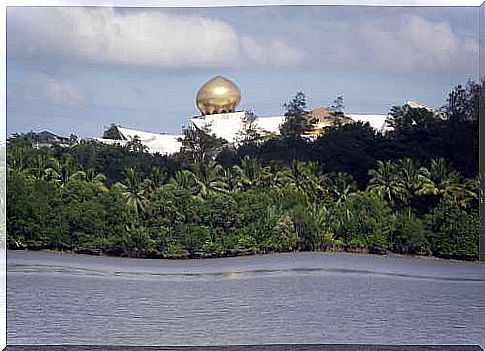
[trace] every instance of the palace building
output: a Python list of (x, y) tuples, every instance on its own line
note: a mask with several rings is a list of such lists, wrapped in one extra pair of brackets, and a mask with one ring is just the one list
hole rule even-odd
[[(238, 110), (238, 106), (241, 100), (241, 92), (238, 86), (227, 78), (220, 76), (216, 76), (201, 86), (196, 95), (196, 105), (201, 114), (189, 119), (188, 127), (208, 130), (217, 137), (227, 140), (229, 143), (237, 145), (238, 137), (243, 129), (247, 120), (245, 111)], [(109, 144), (117, 144), (124, 145), (135, 138), (147, 147), (148, 152), (169, 155), (180, 151), (182, 144), (180, 140), (184, 135), (164, 134), (138, 130), (116, 126), (119, 138), (115, 139), (101, 138), (96, 138), (97, 141)], [(349, 123), (362, 122), (367, 123), (378, 132), (383, 133), (390, 128), (386, 123), (387, 115), (377, 114), (346, 114), (342, 116), (337, 116), (329, 110), (324, 108), (317, 108), (309, 112), (309, 117), (312, 121), (314, 128), (304, 136), (314, 138), (323, 133), (326, 128)], [(260, 135), (278, 135), (280, 126), (285, 121), (285, 116), (265, 116), (255, 118), (253, 125)]]

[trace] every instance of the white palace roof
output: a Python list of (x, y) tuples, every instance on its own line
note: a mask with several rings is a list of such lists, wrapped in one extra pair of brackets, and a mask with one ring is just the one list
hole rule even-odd
[[(243, 120), (245, 116), (245, 112), (233, 112), (235, 113), (215, 114), (192, 118), (191, 123), (196, 127), (200, 129), (204, 127), (209, 127), (211, 132), (217, 136), (226, 140), (231, 143), (236, 142), (239, 134), (243, 127)], [(257, 118), (254, 123), (260, 133), (274, 133), (279, 134), (279, 127), (285, 118), (282, 116), (276, 116), (274, 117), (269, 117)]]
[(374, 129), (380, 132), (384, 132), (389, 131), (390, 128), (386, 122), (386, 120), (388, 116), (386, 115), (364, 114), (350, 114), (352, 115), (347, 115), (356, 122), (369, 123), (370, 126)]
[[(239, 132), (243, 127), (244, 112), (233, 112), (235, 113), (217, 114), (209, 115), (193, 118), (191, 120), (192, 124), (199, 129), (205, 126), (209, 126), (212, 133), (226, 140), (231, 143), (237, 141), (237, 137)], [(384, 132), (389, 129), (386, 123), (387, 115), (365, 114), (349, 114), (348, 117), (357, 122), (369, 123), (371, 127), (380, 132)], [(275, 116), (271, 117), (258, 117), (254, 123), (261, 133), (272, 133), (279, 134), (279, 128), (285, 118), (284, 116)]]
[[(145, 145), (150, 153), (158, 153), (164, 155), (169, 155), (180, 151), (182, 144), (179, 140), (183, 135), (162, 134), (137, 130), (118, 126), (118, 131), (124, 140), (116, 140), (100, 138), (96, 138), (97, 141), (112, 145), (114, 144), (125, 145), (137, 136), (143, 145)], [(209, 127), (211, 132), (217, 137), (225, 139), (230, 143), (237, 143), (238, 136), (243, 127), (243, 119), (246, 112), (234, 112), (232, 113), (215, 114), (192, 118), (190, 122), (197, 128)], [(279, 128), (285, 117), (283, 116), (273, 116), (271, 117), (260, 117), (255, 119), (255, 124), (260, 133), (279, 134)], [(352, 114), (347, 116), (357, 122), (369, 123), (371, 127), (380, 132), (384, 132), (389, 129), (386, 123), (387, 115), (372, 115)]]
[(117, 126), (118, 131), (125, 140), (117, 140), (98, 138), (95, 140), (108, 144), (118, 144), (124, 146), (128, 142), (133, 140), (135, 136), (139, 138), (140, 142), (148, 148), (148, 152), (153, 153), (158, 153), (164, 155), (172, 154), (180, 151), (182, 144), (179, 140), (184, 135), (178, 135), (164, 134), (142, 131), (123, 127)]

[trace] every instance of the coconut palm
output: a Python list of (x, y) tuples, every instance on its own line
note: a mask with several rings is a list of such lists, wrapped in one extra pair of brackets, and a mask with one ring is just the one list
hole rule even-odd
[(203, 162), (194, 164), (190, 170), (186, 170), (185, 172), (191, 179), (195, 193), (198, 197), (205, 198), (214, 193), (221, 192), (228, 192), (228, 187), (224, 177), (224, 170), (222, 166), (213, 161), (204, 164)]
[(150, 178), (154, 185), (157, 187), (161, 186), (167, 183), (170, 178), (167, 172), (160, 167), (157, 166), (153, 167), (152, 172)]
[(103, 191), (108, 191), (107, 187), (105, 185), (106, 179), (107, 179), (105, 175), (101, 173), (97, 173), (94, 169), (90, 168), (87, 169), (83, 171), (78, 171), (73, 174), (70, 179), (78, 179), (84, 181), (88, 183), (93, 184)]
[(99, 183), (103, 184), (106, 180), (106, 176), (105, 175), (101, 173), (97, 173), (94, 169), (90, 168), (89, 168), (84, 172), (85, 176), (85, 181), (92, 183)]
[(53, 181), (57, 183), (62, 187), (66, 185), (71, 179), (80, 179), (83, 175), (82, 171), (76, 170), (72, 158), (68, 157), (61, 160), (61, 161), (55, 158), (51, 158), (49, 161), (50, 165), (45, 171), (46, 177), (48, 180)]
[[(298, 188), (303, 190), (306, 186), (307, 184), (310, 180), (308, 177), (308, 170), (303, 162), (295, 160), (296, 161), (293, 161), (289, 169), (290, 171), (288, 175), (288, 177), (293, 184)], [(309, 168), (311, 167), (309, 164)]]
[(464, 180), (463, 184), (462, 191), (457, 198), (457, 201), (459, 205), (465, 208), (473, 207), (477, 207), (479, 204), (473, 205), (474, 202), (478, 202), (482, 196), (482, 191), (480, 185), (480, 180), (481, 176), (479, 175), (472, 179), (468, 179)]
[(464, 208), (468, 207), (473, 201), (478, 201), (479, 197), (480, 179), (479, 175), (473, 179), (463, 179), (459, 172), (454, 170), (450, 169), (443, 158), (438, 159), (432, 159), (428, 176), (429, 181), (425, 183), (420, 193), (423, 195), (429, 195), (437, 197), (438, 200), (447, 199), (454, 201)]
[(140, 137), (136, 135), (132, 138), (132, 139), (127, 142), (126, 147), (131, 151), (135, 153), (143, 153), (148, 151), (148, 147), (142, 143)]
[(382, 162), (384, 161), (377, 161), (377, 169), (373, 169), (369, 170), (370, 180), (367, 189), (369, 192), (377, 194), (383, 198), (389, 203), (396, 203), (400, 198), (401, 200), (405, 190), (402, 185), (398, 180), (396, 174), (396, 166), (390, 161)]
[(49, 170), (48, 164), (48, 160), (45, 154), (38, 154), (36, 158), (33, 159), (32, 165), (29, 170), (30, 175), (35, 179), (39, 180), (43, 180), (47, 178), (48, 178), (48, 168)]
[(130, 167), (125, 172), (125, 179), (123, 183), (116, 183), (115, 186), (120, 189), (125, 199), (127, 205), (131, 210), (137, 216), (145, 210), (146, 202), (147, 202), (146, 195), (146, 190), (145, 190), (139, 174), (135, 167)]
[(356, 183), (355, 182), (350, 174), (343, 172), (337, 172), (329, 179), (328, 184), (329, 182), (328, 190), (333, 196), (336, 200), (336, 204), (339, 204), (347, 199), (354, 194), (357, 189)]
[(191, 173), (187, 170), (179, 170), (175, 175), (171, 182), (181, 188), (187, 190), (191, 190), (193, 187), (193, 177)]
[(396, 164), (397, 176), (397, 180), (400, 185), (402, 190), (401, 197), (402, 202), (406, 205), (409, 205), (411, 200), (414, 196), (419, 194), (421, 190), (426, 184), (430, 183), (429, 175), (429, 171), (423, 167), (419, 167), (414, 160), (408, 158), (401, 160)]
[(15, 147), (10, 151), (9, 149), (7, 156), (7, 165), (9, 170), (11, 170), (22, 173), (28, 171), (28, 161), (26, 153), (24, 148), (19, 147)]
[(231, 168), (224, 169), (224, 178), (227, 184), (227, 188), (229, 192), (236, 192), (244, 189), (244, 184), (242, 180), (240, 169), (238, 166), (234, 166)]
[(436, 196), (440, 198), (456, 198), (464, 190), (463, 185), (460, 180), (460, 176), (459, 172), (450, 169), (443, 158), (433, 159), (431, 162), (428, 174), (428, 181), (424, 183), (422, 188), (419, 192), (419, 194)]
[(150, 193), (152, 193), (158, 188), (168, 183), (170, 178), (167, 173), (161, 168), (157, 166), (154, 166), (150, 175), (145, 181), (145, 185)]
[(279, 174), (277, 180), (280, 187), (293, 186), (311, 196), (314, 198), (319, 198), (325, 195), (324, 177), (320, 177), (317, 170), (319, 166), (314, 162), (303, 162), (294, 160), (289, 168), (282, 170)]
[(278, 185), (277, 183), (278, 169), (275, 165), (271, 165), (267, 166), (262, 167), (262, 173), (261, 178), (259, 182), (259, 186), (265, 188), (273, 188), (277, 189)]
[(239, 183), (241, 184), (242, 188), (247, 189), (252, 187), (256, 187), (261, 185), (264, 175), (264, 168), (260, 162), (255, 158), (248, 156), (246, 156), (241, 160), (240, 165), (235, 165), (232, 170), (234, 175), (237, 177)]

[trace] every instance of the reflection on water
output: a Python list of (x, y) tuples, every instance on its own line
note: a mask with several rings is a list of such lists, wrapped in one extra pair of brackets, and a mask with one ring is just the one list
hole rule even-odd
[(8, 256), (8, 320), (7, 333), (8, 343), (50, 344), (69, 343), (87, 344), (184, 345), (279, 343), (393, 343), (410, 344), (481, 343), (480, 333), (484, 326), (485, 265), (478, 263), (448, 262), (436, 260), (342, 254), (322, 254), (302, 253), (185, 261), (145, 260), (29, 252), (10, 252)]

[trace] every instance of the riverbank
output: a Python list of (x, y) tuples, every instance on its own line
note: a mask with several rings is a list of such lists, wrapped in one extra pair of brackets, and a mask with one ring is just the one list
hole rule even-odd
[(117, 255), (108, 253), (101, 251), (92, 251), (84, 250), (80, 252), (67, 250), (43, 249), (26, 249), (7, 249), (7, 252), (43, 252), (67, 255), (80, 256), (118, 257), (123, 258), (147, 260), (165, 260), (169, 261), (186, 260), (195, 260), (224, 258), (250, 256), (262, 256), (278, 254), (293, 253), (311, 253), (351, 255), (383, 256), (397, 258), (409, 258), (417, 260), (428, 261), (457, 262), (463, 262), (484, 264), (485, 262), (478, 259), (464, 259), (441, 257), (429, 255), (417, 255), (403, 254), (391, 252), (380, 252), (382, 253), (371, 252), (367, 249), (353, 250), (338, 249), (326, 250), (304, 251), (277, 252), (273, 251), (269, 252), (233, 252), (223, 255), (218, 254), (206, 255), (195, 255), (175, 256), (171, 255), (149, 256), (141, 256)]

